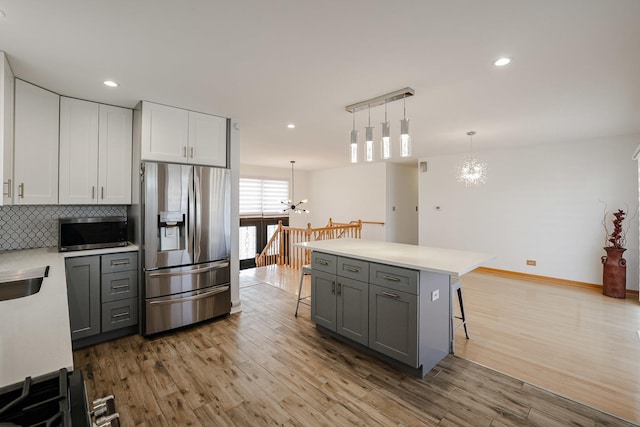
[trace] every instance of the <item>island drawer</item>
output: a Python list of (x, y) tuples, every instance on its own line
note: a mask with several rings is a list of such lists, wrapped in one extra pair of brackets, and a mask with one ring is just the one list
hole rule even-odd
[(409, 293), (417, 296), (419, 293), (418, 279), (419, 271), (377, 263), (370, 263), (370, 268), (369, 279), (370, 283), (392, 289)]
[(338, 257), (337, 262), (337, 275), (343, 277), (349, 278), (363, 282), (369, 282), (369, 262), (351, 258), (342, 257)]
[(319, 252), (313, 251), (312, 254), (312, 269), (329, 273), (335, 274), (337, 265), (337, 256)]
[(112, 273), (122, 271), (137, 270), (137, 252), (126, 252), (122, 253), (117, 253), (101, 256), (102, 267), (102, 273)]

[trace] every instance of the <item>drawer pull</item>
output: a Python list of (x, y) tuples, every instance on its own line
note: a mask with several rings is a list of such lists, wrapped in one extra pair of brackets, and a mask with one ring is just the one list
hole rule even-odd
[(393, 276), (386, 275), (382, 277), (384, 280), (397, 282), (400, 281), (400, 278)]
[(351, 267), (347, 266), (346, 266), (343, 268), (347, 271), (351, 272), (358, 273), (360, 272), (360, 268)]
[(121, 260), (112, 260), (111, 263), (112, 266), (122, 265), (126, 265), (130, 264), (130, 260), (128, 259), (123, 259)]
[(127, 288), (130, 286), (127, 284), (123, 284), (125, 285), (119, 285), (113, 286), (110, 288), (114, 290), (119, 289)]
[(317, 264), (325, 266), (327, 266), (330, 264), (326, 261), (322, 260), (317, 260)]
[(126, 312), (112, 315), (112, 318), (118, 318), (128, 316), (131, 314), (128, 311)]
[(388, 292), (384, 292), (383, 290), (382, 295), (392, 298), (399, 298), (399, 295), (390, 293)]

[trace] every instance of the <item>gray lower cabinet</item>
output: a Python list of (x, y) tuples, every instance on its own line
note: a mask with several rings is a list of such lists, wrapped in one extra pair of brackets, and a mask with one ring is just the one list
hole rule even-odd
[(125, 252), (123, 253), (67, 258), (65, 262), (71, 331), (71, 336), (73, 341), (95, 336), (138, 324), (138, 291), (137, 252)]
[(100, 256), (88, 256), (88, 257), (66, 258), (65, 264), (71, 335), (72, 340), (89, 337), (100, 333), (101, 313), (100, 260)]
[[(368, 345), (368, 312), (369, 308), (368, 301), (369, 287), (368, 283), (356, 280), (336, 274), (336, 271), (341, 272), (346, 264), (350, 264), (351, 259), (322, 254), (321, 256), (312, 257), (312, 281), (311, 316), (313, 321), (323, 327), (364, 345)], [(357, 273), (351, 270), (352, 275)], [(320, 267), (319, 271), (316, 267)]]
[(369, 338), (368, 347), (413, 367), (418, 367), (418, 347), (417, 343), (418, 329), (418, 296), (375, 285), (370, 285), (369, 304)]
[(411, 368), (423, 376), (449, 352), (449, 278), (447, 274), (415, 270), (352, 258), (348, 258), (314, 251), (312, 255), (312, 320), (319, 326), (361, 344), (378, 353)]

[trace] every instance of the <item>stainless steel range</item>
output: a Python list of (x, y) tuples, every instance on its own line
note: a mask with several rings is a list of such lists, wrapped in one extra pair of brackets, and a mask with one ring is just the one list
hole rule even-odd
[(222, 168), (163, 163), (144, 162), (141, 169), (142, 176), (139, 209), (131, 208), (130, 219), (134, 228), (138, 227), (143, 264), (143, 278), (142, 335), (149, 335), (209, 319), (229, 313), (231, 308), (230, 287), (230, 171)]
[(120, 426), (119, 415), (115, 409), (115, 402), (113, 396), (101, 398), (93, 402), (93, 410), (89, 411), (85, 386), (81, 370), (75, 370), (70, 372), (65, 369), (61, 369), (35, 378), (27, 377), (24, 381), (0, 388), (0, 426), (45, 426), (68, 427), (116, 427)]

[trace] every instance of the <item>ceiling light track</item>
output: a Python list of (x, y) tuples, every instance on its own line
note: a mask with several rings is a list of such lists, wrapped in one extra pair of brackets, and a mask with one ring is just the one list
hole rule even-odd
[(354, 113), (371, 107), (375, 107), (387, 103), (408, 98), (409, 97), (415, 94), (415, 90), (409, 87), (405, 87), (405, 88), (398, 90), (373, 98), (353, 104), (346, 106), (345, 109), (347, 112)]

